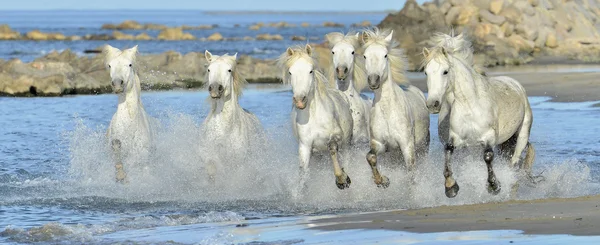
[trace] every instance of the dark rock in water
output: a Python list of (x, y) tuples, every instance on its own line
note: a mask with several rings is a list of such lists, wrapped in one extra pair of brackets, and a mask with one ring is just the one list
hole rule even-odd
[(97, 53), (102, 53), (102, 51), (100, 50), (84, 50), (84, 53), (88, 54)]
[(112, 35), (106, 34), (87, 34), (89, 35), (85, 35), (84, 38), (86, 40), (101, 40), (105, 41), (107, 40), (111, 40), (115, 39)]

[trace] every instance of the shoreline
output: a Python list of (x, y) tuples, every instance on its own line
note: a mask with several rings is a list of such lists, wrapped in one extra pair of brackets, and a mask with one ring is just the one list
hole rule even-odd
[(342, 215), (336, 217), (313, 220), (311, 229), (326, 231), (334, 231), (356, 229), (374, 230), (379, 229), (420, 233), (451, 232), (493, 230), (521, 230), (525, 234), (547, 235), (552, 234), (562, 234), (580, 236), (591, 236), (600, 235), (600, 195), (569, 198), (556, 198), (529, 200), (517, 200), (495, 203), (488, 203), (453, 206), (443, 206), (428, 208), (405, 210), (388, 211), (373, 213)]

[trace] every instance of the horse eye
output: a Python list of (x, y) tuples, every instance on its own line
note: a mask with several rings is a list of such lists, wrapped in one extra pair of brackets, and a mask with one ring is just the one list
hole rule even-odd
[(352, 51), (352, 55), (356, 54), (355, 53), (355, 51)]
[(384, 57), (384, 58), (388, 58), (388, 57), (387, 53)]
[(428, 75), (427, 72), (425, 72), (423, 73), (427, 76)]
[(210, 69), (206, 70), (209, 72), (210, 72)]
[(129, 64), (129, 67), (132, 67), (132, 64)]
[(228, 71), (230, 74), (232, 72), (230, 68)]
[(109, 68), (111, 68), (111, 65), (108, 65)]
[(291, 75), (292, 75), (290, 71), (288, 72), (290, 76)]
[(312, 74), (313, 72), (313, 70), (312, 70), (308, 73)]
[(334, 50), (333, 52), (332, 50), (332, 54), (335, 54)]
[(362, 56), (365, 58), (363, 59), (366, 59), (366, 55)]
[(448, 71), (446, 69), (443, 74), (446, 75), (448, 74)]

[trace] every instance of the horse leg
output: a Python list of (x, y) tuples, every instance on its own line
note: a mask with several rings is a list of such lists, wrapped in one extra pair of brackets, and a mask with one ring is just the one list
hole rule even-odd
[(501, 186), (499, 181), (496, 178), (495, 173), (494, 173), (492, 164), (494, 157), (494, 152), (491, 146), (487, 146), (485, 147), (484, 156), (484, 160), (486, 163), (488, 171), (488, 192), (493, 195), (497, 195), (501, 190)]
[(121, 141), (117, 139), (115, 139), (111, 141), (111, 143), (113, 152), (113, 156), (115, 161), (116, 179), (117, 183), (124, 183), (125, 181), (126, 175), (126, 171), (125, 173), (124, 168), (122, 160), (122, 150), (121, 152), (122, 146)]
[(445, 147), (445, 165), (444, 169), (445, 185), (445, 193), (448, 198), (453, 198), (457, 195), (459, 190), (459, 186), (456, 181), (453, 177), (453, 173), (450, 166), (451, 162), (451, 157), (455, 148), (453, 144), (451, 143), (447, 143)]
[(214, 159), (210, 159), (207, 163), (206, 170), (208, 175), (209, 181), (212, 184), (214, 184), (216, 180), (216, 172), (217, 172), (215, 160)]
[(378, 169), (377, 168), (377, 155), (385, 151), (385, 145), (381, 143), (374, 140), (371, 140), (370, 148), (371, 148), (369, 152), (366, 157), (367, 160), (372, 170), (374, 180), (377, 187), (381, 187), (386, 188), (389, 186), (389, 180), (387, 177), (380, 174)]
[(415, 175), (416, 169), (416, 151), (415, 146), (414, 137), (413, 137), (404, 144), (400, 144), (400, 149), (409, 173), (411, 180), (411, 187), (415, 185), (416, 185)]
[(336, 178), (336, 184), (339, 189), (344, 189), (349, 187), (351, 183), (351, 181), (349, 177), (345, 172), (343, 168), (341, 168), (338, 159), (338, 146), (337, 142), (333, 141), (331, 141), (328, 146), (330, 154), (332, 159), (334, 171), (334, 174)]
[(300, 167), (300, 182), (299, 184), (300, 188), (305, 188), (307, 178), (309, 173), (308, 171), (310, 158), (311, 156), (311, 146), (306, 145), (304, 144), (300, 144), (299, 147)]

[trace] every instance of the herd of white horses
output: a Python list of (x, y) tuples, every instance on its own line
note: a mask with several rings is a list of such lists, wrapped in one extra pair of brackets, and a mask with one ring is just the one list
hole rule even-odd
[[(318, 152), (330, 153), (337, 188), (348, 188), (351, 182), (339, 155), (353, 146), (370, 145), (366, 160), (371, 168), (375, 185), (384, 188), (390, 186), (390, 180), (377, 167), (379, 154), (395, 151), (400, 153), (409, 173), (414, 173), (416, 164), (428, 155), (430, 140), (430, 113), (439, 114), (438, 128), (439, 138), (445, 148), (444, 175), (446, 196), (452, 198), (458, 194), (459, 186), (451, 169), (451, 159), (455, 149), (469, 148), (480, 149), (488, 171), (487, 190), (494, 195), (501, 191), (501, 185), (495, 175), (493, 165), (496, 150), (500, 155), (510, 159), (510, 165), (531, 179), (531, 169), (535, 155), (534, 147), (529, 141), (532, 113), (524, 88), (515, 80), (507, 76), (489, 77), (481, 72), (474, 63), (471, 43), (462, 35), (436, 33), (432, 38), (434, 46), (423, 50), (424, 57), (422, 67), (427, 77), (428, 98), (417, 87), (410, 85), (406, 75), (406, 64), (403, 52), (393, 40), (393, 31), (374, 29), (355, 34), (329, 33), (325, 37), (330, 46), (333, 59), (330, 76), (319, 70), (310, 45), (288, 48), (278, 59), (284, 84), (291, 84), (293, 108), (291, 112), (292, 128), (298, 143), (301, 187), (307, 182), (311, 154)], [(107, 134), (115, 165), (117, 182), (127, 182), (126, 166), (129, 162), (152, 151), (154, 134), (151, 119), (146, 113), (140, 98), (141, 91), (136, 62), (137, 46), (122, 51), (107, 45), (104, 50), (106, 67), (109, 71), (113, 88), (119, 99), (117, 110), (111, 121)], [(248, 152), (244, 150), (263, 129), (256, 116), (242, 108), (238, 101), (246, 81), (236, 69), (237, 54), (217, 56), (205, 51), (207, 63), (206, 79), (212, 108), (203, 125), (207, 141), (227, 145), (228, 154), (236, 154), (243, 158)], [(211, 177), (222, 160), (217, 156), (207, 160), (207, 174)], [(368, 87), (374, 94), (373, 101), (360, 93)]]

